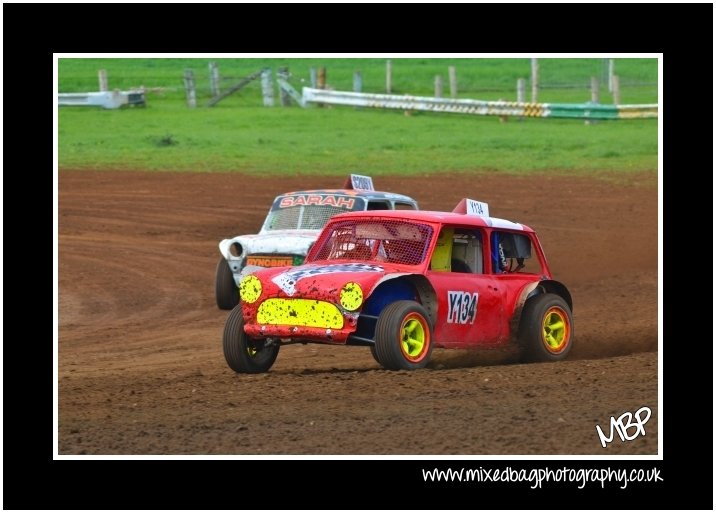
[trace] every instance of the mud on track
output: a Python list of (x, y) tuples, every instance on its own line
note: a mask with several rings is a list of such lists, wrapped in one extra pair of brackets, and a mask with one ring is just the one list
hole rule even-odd
[[(657, 454), (657, 191), (655, 174), (636, 175), (620, 182), (579, 178), (448, 175), (374, 179), (379, 189), (413, 195), (425, 209), (450, 210), (463, 195), (489, 201), (492, 214), (528, 224), (538, 232), (556, 277), (568, 285), (574, 298), (575, 346), (568, 360), (555, 364), (506, 364), (499, 353), (435, 350), (430, 368), (415, 372), (381, 371), (366, 348), (301, 345), (283, 347), (270, 374), (239, 377), (225, 365), (220, 345), (226, 312), (217, 309), (212, 294), (219, 239), (257, 231), (275, 194), (295, 189), (340, 186), (341, 177), (260, 178), (231, 174), (60, 171), (59, 177), (59, 452), (68, 454)], [(653, 411), (644, 436), (628, 443), (617, 440), (602, 450), (594, 426), (608, 427), (609, 417), (644, 406)]]

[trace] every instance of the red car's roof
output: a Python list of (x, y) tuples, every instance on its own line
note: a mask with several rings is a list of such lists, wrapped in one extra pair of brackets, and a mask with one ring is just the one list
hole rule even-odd
[(397, 219), (416, 221), (431, 222), (452, 225), (501, 228), (519, 230), (533, 232), (531, 228), (525, 225), (499, 218), (493, 217), (487, 217), (449, 212), (427, 211), (423, 210), (419, 211), (403, 210), (382, 210), (378, 211), (367, 211), (343, 213), (335, 215), (332, 219), (372, 218)]

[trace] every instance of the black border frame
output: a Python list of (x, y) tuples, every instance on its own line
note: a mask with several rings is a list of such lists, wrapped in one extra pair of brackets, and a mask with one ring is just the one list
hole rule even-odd
[[(701, 197), (705, 173), (692, 163), (712, 139), (711, 100), (705, 117), (693, 92), (702, 89), (696, 70), (712, 63), (713, 6), (656, 4), (444, 5), (415, 4), (406, 12), (407, 6), (322, 6), (337, 12), (322, 22), (307, 5), (262, 6), (258, 5), (126, 4), (92, 6), (93, 22), (82, 17), (90, 5), (4, 5), (5, 33), (6, 163), (20, 158), (20, 168), (7, 165), (3, 180), (8, 196), (3, 208), (13, 250), (4, 253), (6, 269), (29, 270), (7, 275), (5, 314), (3, 425), (4, 509), (393, 509), (712, 509), (712, 475), (702, 471), (705, 453), (713, 458), (712, 417), (686, 407), (693, 401), (712, 404), (713, 348), (704, 332), (684, 333), (674, 326), (685, 319), (701, 319), (702, 304), (692, 294), (703, 273), (701, 262), (691, 261), (685, 270), (678, 245), (680, 220), (691, 219), (703, 231), (702, 205), (714, 202)], [(440, 460), (232, 461), (201, 460), (127, 461), (52, 461), (52, 354), (50, 340), (34, 335), (47, 332), (19, 319), (35, 318), (40, 295), (46, 286), (46, 274), (30, 271), (38, 266), (26, 253), (37, 248), (37, 223), (17, 223), (12, 214), (49, 202), (49, 185), (39, 185), (34, 174), (52, 168), (51, 129), (39, 121), (49, 113), (53, 52), (284, 52), (287, 48), (295, 52), (616, 52), (663, 53), (663, 195), (664, 376), (663, 417), (664, 461), (523, 460), (479, 461)], [(499, 484), (427, 483), (422, 480), (421, 468), (490, 468), (660, 468), (663, 482), (631, 485), (627, 488), (590, 486), (581, 491), (570, 482), (531, 490), (529, 485)], [(39, 75), (34, 87), (22, 89), (39, 99), (33, 104), (13, 101), (12, 73), (30, 62)], [(242, 38), (248, 18), (267, 23), (268, 37), (259, 39)], [(193, 20), (191, 38), (184, 39), (174, 20)], [(429, 23), (439, 17), (434, 9), (450, 9), (449, 24)], [(489, 21), (517, 13), (517, 20), (507, 26)], [(52, 22), (49, 27), (26, 26), (41, 17)], [(366, 36), (363, 41), (349, 37), (349, 27)], [(215, 24), (202, 23), (202, 11)], [(691, 275), (686, 284), (677, 269)], [(564, 17), (579, 21), (571, 24), (558, 21)], [(688, 31), (688, 37), (676, 35), (677, 29)]]

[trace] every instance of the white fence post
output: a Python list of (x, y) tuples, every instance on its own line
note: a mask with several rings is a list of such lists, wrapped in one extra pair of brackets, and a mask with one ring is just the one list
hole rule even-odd
[[(598, 77), (592, 76), (590, 81), (591, 97), (591, 103), (598, 104), (600, 99), (599, 96), (599, 82)], [(585, 124), (588, 125), (594, 124), (598, 121), (594, 120), (585, 120)]]
[(108, 84), (107, 71), (104, 69), (100, 69), (98, 73), (99, 81), (99, 91), (101, 92), (105, 92), (109, 90), (108, 88)]
[(612, 88), (613, 102), (615, 106), (621, 104), (620, 91), (620, 80), (618, 75), (614, 75), (612, 78)]
[(387, 59), (386, 64), (386, 92), (387, 94), (391, 94), (392, 90), (392, 61)]
[(436, 75), (435, 78), (435, 92), (434, 96), (437, 98), (442, 98), (443, 96), (443, 80), (441, 75)]
[(220, 96), (220, 83), (218, 66), (213, 62), (209, 62), (208, 66), (209, 68), (209, 72), (210, 90), (213, 97)]
[(450, 93), (452, 98), (457, 98), (458, 90), (457, 85), (456, 66), (449, 66), (448, 70), (449, 74)]
[(608, 89), (610, 93), (613, 92), (613, 88), (614, 66), (614, 59), (608, 59)]
[(272, 78), (272, 73), (271, 69), (267, 69), (263, 70), (261, 74), (261, 79), (263, 102), (263, 106), (270, 107), (274, 106), (274, 92)]
[(521, 78), (517, 80), (517, 102), (522, 103), (526, 102), (526, 80), (523, 78)]
[(531, 62), (531, 103), (537, 103), (538, 99), (539, 79), (539, 66), (538, 59), (532, 57)]
[(355, 71), (353, 77), (353, 91), (356, 92), (362, 92), (362, 75), (360, 71)]
[(184, 82), (187, 100), (187, 105), (191, 108), (196, 108), (196, 93), (194, 77), (193, 70), (187, 68), (184, 75)]
[(311, 88), (317, 88), (317, 71), (315, 67), (312, 67), (309, 69), (310, 75)]
[[(519, 78), (517, 81), (517, 103), (525, 103), (526, 99), (526, 80), (523, 78)], [(525, 118), (519, 116), (518, 120), (521, 121)]]

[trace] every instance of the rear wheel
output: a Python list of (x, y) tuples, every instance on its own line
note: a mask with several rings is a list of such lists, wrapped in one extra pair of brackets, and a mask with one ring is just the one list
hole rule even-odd
[(239, 304), (239, 295), (238, 288), (234, 280), (232, 271), (227, 261), (222, 257), (218, 263), (216, 269), (216, 281), (215, 288), (216, 302), (218, 307), (223, 310), (230, 310)]
[(432, 329), (426, 309), (417, 302), (408, 300), (400, 300), (386, 306), (380, 314), (376, 325), (375, 336), (375, 358), (386, 369), (397, 370), (401, 369), (412, 370), (422, 368), (426, 366), (430, 358), (433, 346), (432, 339)]
[(244, 331), (242, 307), (238, 305), (231, 312), (226, 322), (223, 338), (223, 351), (227, 363), (232, 370), (239, 373), (260, 373), (267, 372), (275, 361), (280, 348), (278, 343), (267, 346), (264, 340), (250, 338)]
[(557, 361), (565, 359), (572, 347), (573, 333), (573, 323), (571, 310), (563, 298), (555, 294), (545, 293), (534, 297), (528, 300), (523, 311), (519, 329), (519, 338), (523, 359), (529, 361)]

